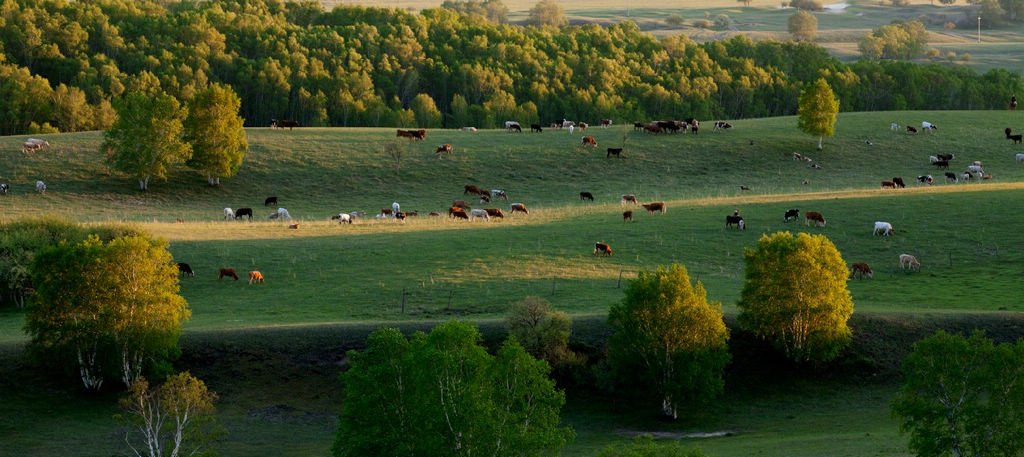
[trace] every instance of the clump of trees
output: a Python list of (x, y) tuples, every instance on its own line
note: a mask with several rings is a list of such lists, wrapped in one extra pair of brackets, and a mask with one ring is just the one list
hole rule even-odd
[(178, 340), (183, 323), (190, 315), (185, 299), (179, 295), (178, 273), (165, 242), (140, 235), (124, 236), (105, 243), (94, 235), (76, 244), (65, 243), (44, 248), (35, 255), (29, 271), (35, 290), (27, 308), (25, 330), (31, 336), (31, 351), (43, 362), (75, 371), (86, 390), (100, 390), (107, 379), (118, 379), (128, 388), (146, 372), (162, 375), (170, 371), (169, 363), (180, 355)]
[(334, 456), (397, 455), (435, 456), (509, 455), (543, 455), (554, 453), (575, 436), (571, 428), (560, 426), (559, 412), (564, 402), (564, 395), (548, 377), (549, 365), (533, 358), (511, 337), (493, 356), (480, 345), (481, 335), (473, 324), (449, 321), (436, 327), (429, 334), (417, 333), (408, 338), (394, 328), (383, 328), (370, 335), (364, 352), (349, 351), (351, 368), (341, 376), (346, 394), (333, 451)]
[(872, 59), (902, 59), (907, 60), (916, 58), (924, 54), (927, 47), (927, 31), (922, 23), (918, 21), (910, 21), (884, 25), (865, 36), (858, 43), (858, 49), (865, 58)]
[(918, 455), (997, 456), (1018, 455), (1024, 444), (1024, 340), (996, 345), (979, 330), (966, 337), (941, 331), (916, 343), (913, 352), (904, 360), (903, 369), (905, 383), (892, 404), (892, 411), (900, 421), (900, 432), (910, 434), (909, 448)]
[(846, 324), (853, 312), (853, 302), (846, 285), (848, 274), (845, 262), (836, 248), (825, 236), (800, 233), (795, 237), (787, 231), (762, 236), (755, 249), (746, 249), (744, 253), (746, 268), (744, 285), (738, 305), (740, 309), (739, 322), (743, 329), (771, 342), (790, 359), (799, 362), (833, 360), (849, 343), (853, 334)]
[(465, 14), (474, 14), (484, 17), (493, 22), (501, 24), (507, 23), (508, 7), (500, 0), (444, 0), (441, 5), (442, 8), (448, 9)]
[[(705, 402), (720, 394), (724, 390), (723, 371), (730, 359), (727, 346), (728, 332), (723, 320), (720, 302), (708, 303), (703, 285), (699, 282), (692, 284), (684, 267), (675, 263), (669, 268), (660, 267), (653, 271), (643, 271), (627, 286), (622, 303), (613, 305), (609, 312), (609, 324), (613, 333), (610, 339), (608, 356), (617, 382), (629, 384), (633, 389), (652, 392), (660, 400), (662, 415), (676, 419), (680, 409)], [(642, 385), (647, 389), (635, 389)]]
[(564, 10), (556, 0), (541, 0), (530, 9), (528, 15), (528, 23), (538, 26), (543, 26), (562, 27), (568, 25), (568, 21), (564, 14)]

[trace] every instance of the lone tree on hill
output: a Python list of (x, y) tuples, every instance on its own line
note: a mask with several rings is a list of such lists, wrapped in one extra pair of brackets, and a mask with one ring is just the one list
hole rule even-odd
[(104, 141), (101, 148), (108, 153), (108, 163), (115, 169), (135, 176), (138, 180), (141, 190), (147, 190), (151, 177), (165, 178), (168, 168), (171, 164), (187, 160), (191, 155), (191, 147), (182, 140), (183, 121), (188, 113), (175, 98), (165, 93), (160, 93), (152, 97), (135, 91), (114, 103), (119, 118), (104, 134)]
[(803, 10), (799, 10), (789, 17), (787, 23), (789, 32), (796, 41), (812, 41), (816, 36), (818, 27), (818, 23), (817, 19), (814, 15)]
[(1024, 339), (1014, 344), (1004, 343), (997, 346), (979, 330), (967, 338), (941, 331), (914, 344), (914, 350), (904, 361), (905, 384), (892, 404), (892, 412), (900, 419), (900, 432), (910, 434), (909, 448), (919, 456), (1018, 456), (1024, 445)]
[(848, 274), (845, 262), (836, 248), (824, 235), (799, 234), (795, 237), (788, 232), (780, 232), (770, 235), (762, 235), (756, 249), (745, 249), (746, 277), (741, 295), (739, 321), (742, 328), (772, 342), (794, 361), (827, 361), (835, 358), (851, 339), (851, 332), (846, 323), (853, 312), (853, 303), (846, 285)]
[(465, 457), (483, 455), (554, 455), (574, 435), (571, 429), (559, 426), (559, 411), (564, 403), (564, 396), (548, 377), (549, 365), (533, 358), (512, 338), (505, 342), (495, 355), (491, 355), (480, 345), (481, 335), (471, 323), (449, 322), (436, 327), (428, 334), (416, 333), (409, 340), (395, 328), (381, 328), (370, 335), (364, 352), (349, 351), (351, 368), (341, 376), (345, 386), (345, 400), (332, 453), (338, 457), (377, 455), (441, 457)]
[(623, 375), (623, 381), (648, 386), (661, 397), (662, 412), (666, 417), (677, 418), (680, 407), (706, 400), (721, 393), (724, 385), (722, 374), (730, 358), (727, 345), (728, 331), (724, 323), (720, 302), (708, 303), (703, 285), (699, 282), (692, 284), (684, 267), (674, 263), (669, 269), (661, 267), (654, 271), (643, 271), (628, 285), (622, 303), (613, 305), (609, 312), (609, 324), (613, 332), (609, 342), (609, 359), (616, 372)]
[(532, 25), (560, 27), (566, 26), (568, 22), (563, 9), (555, 0), (542, 0), (529, 10), (528, 23)]
[(206, 175), (209, 185), (219, 185), (220, 177), (231, 177), (237, 172), (248, 150), (243, 120), (239, 114), (241, 103), (239, 98), (230, 87), (212, 83), (208, 88), (196, 94), (188, 105), (188, 115), (184, 122), (184, 138), (192, 146), (192, 155), (185, 164)]
[(805, 133), (819, 136), (818, 150), (822, 149), (823, 137), (834, 135), (836, 118), (839, 108), (839, 102), (825, 78), (819, 78), (813, 85), (802, 91), (798, 103), (798, 128)]

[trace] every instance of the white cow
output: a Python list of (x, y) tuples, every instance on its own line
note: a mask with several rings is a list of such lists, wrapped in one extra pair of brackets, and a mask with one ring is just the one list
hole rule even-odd
[(890, 125), (890, 129), (893, 130), (899, 130), (900, 128), (900, 127), (898, 123), (891, 123)]
[(874, 230), (873, 234), (876, 235), (881, 231), (883, 235), (887, 236), (893, 234), (894, 230), (891, 224), (887, 222), (876, 221), (874, 224)]
[(41, 147), (48, 147), (51, 145), (45, 140), (30, 138), (26, 141), (26, 143), (30, 143), (38, 145)]
[(225, 220), (230, 219), (234, 220), (236, 217), (232, 208), (226, 207), (223, 211)]
[(289, 220), (293, 219), (290, 216), (289, 212), (284, 208), (278, 208), (277, 211), (278, 218)]
[(939, 161), (938, 157), (933, 155), (934, 156), (929, 156), (929, 162), (933, 164), (938, 162)]
[(574, 125), (569, 125), (568, 128), (569, 133), (572, 134), (575, 127)]
[(46, 186), (43, 181), (37, 181), (36, 184), (36, 191), (39, 193), (45, 193), (46, 189)]
[(1017, 153), (1015, 157), (1017, 162), (1024, 162), (1024, 154)]
[(485, 221), (489, 221), (489, 216), (486, 210), (480, 209), (472, 209), (470, 212), (470, 221), (477, 217), (481, 218)]
[(921, 126), (922, 124), (922, 129), (926, 132), (937, 130), (937, 127), (933, 124), (930, 123), (926, 121), (922, 121)]
[(395, 219), (396, 215), (400, 212), (400, 207), (399, 203), (395, 202), (393, 202), (392, 207), (392, 212), (391, 217)]
[(912, 255), (908, 254), (899, 254), (899, 266), (900, 270), (908, 268), (912, 269), (916, 271), (920, 271), (920, 264), (918, 260)]
[(495, 198), (502, 198), (502, 199), (507, 201), (508, 199), (506, 194), (504, 190), (498, 189), (491, 189), (490, 192), (491, 196)]
[(969, 165), (967, 168), (968, 171), (974, 173), (982, 173), (983, 171), (982, 167), (979, 165)]
[(349, 213), (340, 213), (335, 217), (331, 219), (337, 218), (339, 222), (338, 221), (339, 225), (343, 223), (346, 223), (351, 224), (352, 222), (352, 215)]

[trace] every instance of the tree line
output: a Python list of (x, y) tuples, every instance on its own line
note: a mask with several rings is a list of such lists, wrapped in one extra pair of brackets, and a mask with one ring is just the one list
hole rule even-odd
[[(656, 39), (630, 21), (612, 26), (526, 27), (496, 23), (479, 13), (460, 13), (455, 7), (427, 9), (416, 14), (400, 9), (345, 6), (326, 11), (319, 3), (272, 0), (167, 1), (103, 0), (80, 1), (2, 0), (0, 4), (0, 94), (6, 105), (0, 114), (0, 134), (105, 129), (116, 121), (115, 101), (131, 93), (159, 90), (185, 102), (214, 82), (231, 87), (241, 99), (241, 114), (248, 126), (267, 126), (271, 118), (294, 119), (307, 126), (342, 126), (493, 127), (508, 119), (543, 123), (555, 118), (636, 120), (655, 118), (745, 118), (796, 114), (797, 95), (809, 83), (824, 76), (847, 111), (922, 109), (1002, 109), (1008, 94), (1024, 90), (1020, 75), (996, 68), (980, 74), (970, 69), (887, 60), (843, 64), (814, 43), (755, 41), (743, 36), (699, 44), (682, 35)], [(501, 15), (500, 4), (487, 1), (491, 17)]]

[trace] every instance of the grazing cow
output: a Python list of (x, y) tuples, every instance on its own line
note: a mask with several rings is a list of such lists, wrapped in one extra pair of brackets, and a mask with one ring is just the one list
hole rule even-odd
[(1020, 144), (1024, 139), (1024, 135), (1021, 134), (1011, 135), (1011, 128), (1007, 127), (1005, 130), (1006, 138), (1011, 140), (1016, 144)]
[(45, 193), (47, 187), (46, 186), (44, 182), (40, 180), (37, 180), (36, 185), (36, 191), (39, 193)]
[(662, 127), (655, 125), (650, 125), (648, 124), (643, 127), (645, 132), (657, 134), (664, 133), (664, 129)]
[(300, 228), (300, 224), (291, 224), (287, 227), (290, 229), (296, 229), (296, 230)]
[(512, 130), (517, 129), (521, 132), (521, 128), (520, 124), (516, 121), (505, 121), (504, 123), (506, 130), (511, 132)]
[(295, 127), (299, 127), (299, 122), (294, 120), (280, 120), (272, 119), (271, 126), (272, 128), (276, 127), (277, 128), (289, 128), (290, 131)]
[(584, 191), (579, 193), (581, 201), (587, 200), (594, 201), (594, 197), (593, 197), (592, 193)]
[[(1015, 155), (1015, 160), (1018, 162), (1024, 162), (1024, 154), (1019, 153)], [(6, 184), (1, 185), (2, 186), (4, 194), (6, 194)]]
[(902, 177), (894, 177), (892, 180), (895, 185), (900, 188), (904, 188), (906, 187)]
[(537, 124), (531, 124), (531, 133), (533, 132), (542, 133), (543, 131), (543, 129), (541, 125)]
[(623, 150), (623, 148), (607, 148), (607, 151), (606, 158), (610, 158), (612, 156), (621, 157), (621, 154)]
[(937, 126), (926, 121), (922, 121), (922, 129), (926, 132), (934, 131), (937, 130)]
[(803, 156), (800, 154), (796, 152), (793, 152), (793, 160), (797, 161), (801, 161), (803, 160)]
[(601, 242), (596, 242), (595, 244), (594, 255), (597, 256), (600, 254), (602, 256), (612, 256), (612, 250), (609, 245)]
[(678, 132), (681, 128), (673, 121), (668, 121), (660, 120), (655, 122), (655, 124), (664, 131), (670, 131), (674, 133)]
[(871, 269), (868, 264), (864, 263), (854, 263), (852, 265), (850, 278), (862, 278), (866, 276), (868, 278), (873, 278), (873, 273)]
[(953, 154), (937, 154), (937, 156), (940, 160), (944, 160), (949, 161), (955, 159), (955, 155)]
[(634, 122), (634, 130), (644, 130), (646, 126), (647, 125), (641, 122)]
[(949, 162), (946, 160), (939, 160), (933, 163), (937, 168), (948, 169), (949, 167)]
[(457, 207), (467, 211), (471, 210), (471, 209), (470, 205), (466, 202), (462, 200), (453, 200), (450, 206), (453, 207)]
[(664, 202), (654, 202), (647, 204), (641, 204), (650, 214), (654, 214), (656, 211), (662, 213), (662, 214), (666, 212), (666, 207)]
[(479, 202), (482, 203), (489, 203), (491, 200), (489, 196), (485, 194), (481, 194), (479, 197)]
[(591, 136), (584, 136), (582, 139), (581, 145), (586, 146), (586, 145), (590, 145), (596, 148), (598, 144), (595, 138)]
[(29, 142), (25, 142), (24, 144), (23, 142), (23, 147), (22, 152), (24, 153), (33, 152), (41, 149), (42, 147), (41, 145)]
[(970, 181), (973, 177), (973, 175), (972, 174), (968, 172), (964, 172), (963, 174), (962, 172), (961, 179), (964, 181)]
[[(465, 208), (457, 206), (451, 206), (448, 210), (449, 217), (456, 217), (456, 213), (464, 213), (465, 215), (466, 210)], [(468, 218), (468, 214), (466, 218), (467, 220)]]
[(521, 212), (528, 215), (529, 213), (528, 209), (526, 208), (524, 204), (520, 203), (515, 203), (510, 205), (510, 214), (514, 214), (517, 212)]
[(728, 130), (732, 128), (733, 127), (730, 123), (723, 121), (717, 121), (715, 122), (714, 123), (713, 132), (720, 130)]
[(956, 174), (948, 171), (944, 173), (945, 178), (943, 178), (947, 181), (951, 179), (954, 183), (958, 182), (958, 178)]
[(474, 209), (469, 212), (471, 222), (475, 218), (481, 218), (485, 221), (489, 221), (489, 215), (487, 211), (482, 209)]
[(493, 218), (504, 218), (504, 214), (501, 209), (497, 208), (485, 208), (484, 210), (488, 215), (489, 216)]
[(424, 129), (414, 130), (403, 130), (399, 129), (396, 136), (408, 138), (415, 141), (425, 139), (425, 133), (426, 133)]
[(464, 188), (464, 195), (471, 194), (469, 193), (476, 194), (480, 194), (483, 192), (487, 192), (474, 185), (465, 185)]
[(919, 132), (918, 131), (915, 127), (908, 125), (906, 127), (906, 132), (915, 134)]
[(929, 156), (929, 161), (932, 165), (933, 164), (937, 163), (940, 159), (936, 156)]
[(726, 215), (726, 228), (733, 226), (731, 225), (736, 225), (740, 230), (745, 230), (745, 223), (742, 217), (738, 215)]
[(900, 128), (898, 123), (891, 123), (890, 125), (890, 129), (893, 130), (899, 130), (899, 128)]
[(245, 207), (240, 209), (236, 210), (234, 215), (235, 219), (239, 220), (247, 216), (250, 221), (252, 220), (253, 216), (253, 212), (252, 208)]
[(874, 228), (873, 235), (877, 235), (880, 231), (883, 235), (888, 236), (894, 234), (894, 230), (891, 224), (887, 222), (876, 221), (874, 224)]
[(743, 191), (747, 191), (751, 190), (751, 188), (747, 186), (743, 185), (740, 185), (740, 190)]
[(884, 180), (882, 181), (881, 182), (881, 187), (882, 189), (889, 188), (895, 189), (897, 184), (893, 181), (888, 180)]
[(925, 184), (932, 185), (933, 183), (933, 177), (930, 175), (920, 175), (916, 178), (920, 184)]
[(451, 154), (453, 150), (453, 146), (450, 144), (443, 144), (438, 146), (435, 152), (436, 156), (440, 156), (443, 154), (449, 155)]
[(39, 146), (41, 148), (45, 147), (49, 147), (51, 145), (46, 140), (31, 138), (30, 138), (26, 140), (26, 143), (34, 144)]
[(611, 119), (601, 119), (600, 122), (601, 127), (604, 128), (605, 128), (612, 125), (612, 123), (613, 123)]
[(826, 220), (820, 212), (812, 211), (807, 211), (805, 214), (805, 226), (809, 226), (810, 222), (813, 221), (816, 223), (816, 226), (823, 227), (826, 225)]
[(809, 168), (816, 169), (822, 169), (822, 167), (818, 164), (815, 163), (815, 164), (810, 165)]
[(342, 213), (332, 216), (331, 220), (338, 220), (339, 225), (345, 223), (352, 224), (353, 220), (351, 214), (345, 213)]
[(233, 277), (236, 281), (239, 279), (237, 273), (231, 268), (221, 268), (219, 271), (219, 276), (218, 280), (222, 280), (225, 277)]
[(785, 212), (784, 217), (784, 222), (787, 222), (791, 220), (797, 220), (799, 217), (799, 210), (797, 209), (790, 209)]
[(467, 132), (476, 132), (477, 130), (477, 128), (476, 127), (468, 126), (466, 127), (462, 127), (462, 129), (460, 130)]
[(623, 221), (626, 222), (632, 222), (633, 220), (633, 212), (631, 211), (624, 211), (623, 214)]
[(493, 197), (497, 198), (501, 198), (507, 202), (508, 198), (506, 192), (500, 189), (491, 189), (489, 194)]
[(262, 283), (264, 282), (264, 277), (260, 271), (249, 271), (249, 285), (251, 285), (255, 282)]
[(226, 220), (230, 219), (233, 220), (237, 217), (232, 209), (233, 208), (226, 207), (223, 211), (224, 215), (224, 219)]
[(463, 219), (468, 221), (470, 219), (469, 218), (468, 214), (464, 211), (459, 211), (451, 212), (450, 215), (453, 219)]
[(577, 125), (581, 132), (585, 132), (588, 127), (588, 124), (584, 122), (580, 121)]
[(0, 185), (0, 193), (4, 194), (2, 195), (7, 195), (9, 190), (9, 186), (7, 183), (3, 183), (1, 184)]
[(967, 171), (974, 173), (982, 173), (983, 169), (981, 165), (970, 165), (967, 167)]
[(270, 196), (272, 197), (267, 197), (265, 200), (264, 206), (268, 206), (272, 204), (274, 205), (278, 205), (278, 198), (275, 196)]
[(634, 205), (638, 205), (638, 201), (635, 195), (622, 195), (620, 203), (620, 205), (624, 205), (628, 202), (632, 202)]
[(912, 269), (916, 271), (920, 271), (920, 264), (918, 260), (912, 255), (908, 254), (899, 254), (899, 268), (902, 270), (907, 268)]
[(178, 262), (177, 265), (180, 274), (182, 274), (185, 276), (194, 277), (194, 272), (188, 263), (182, 263)]
[(989, 180), (993, 179), (993, 176), (990, 174), (983, 174), (981, 177), (982, 180)]

